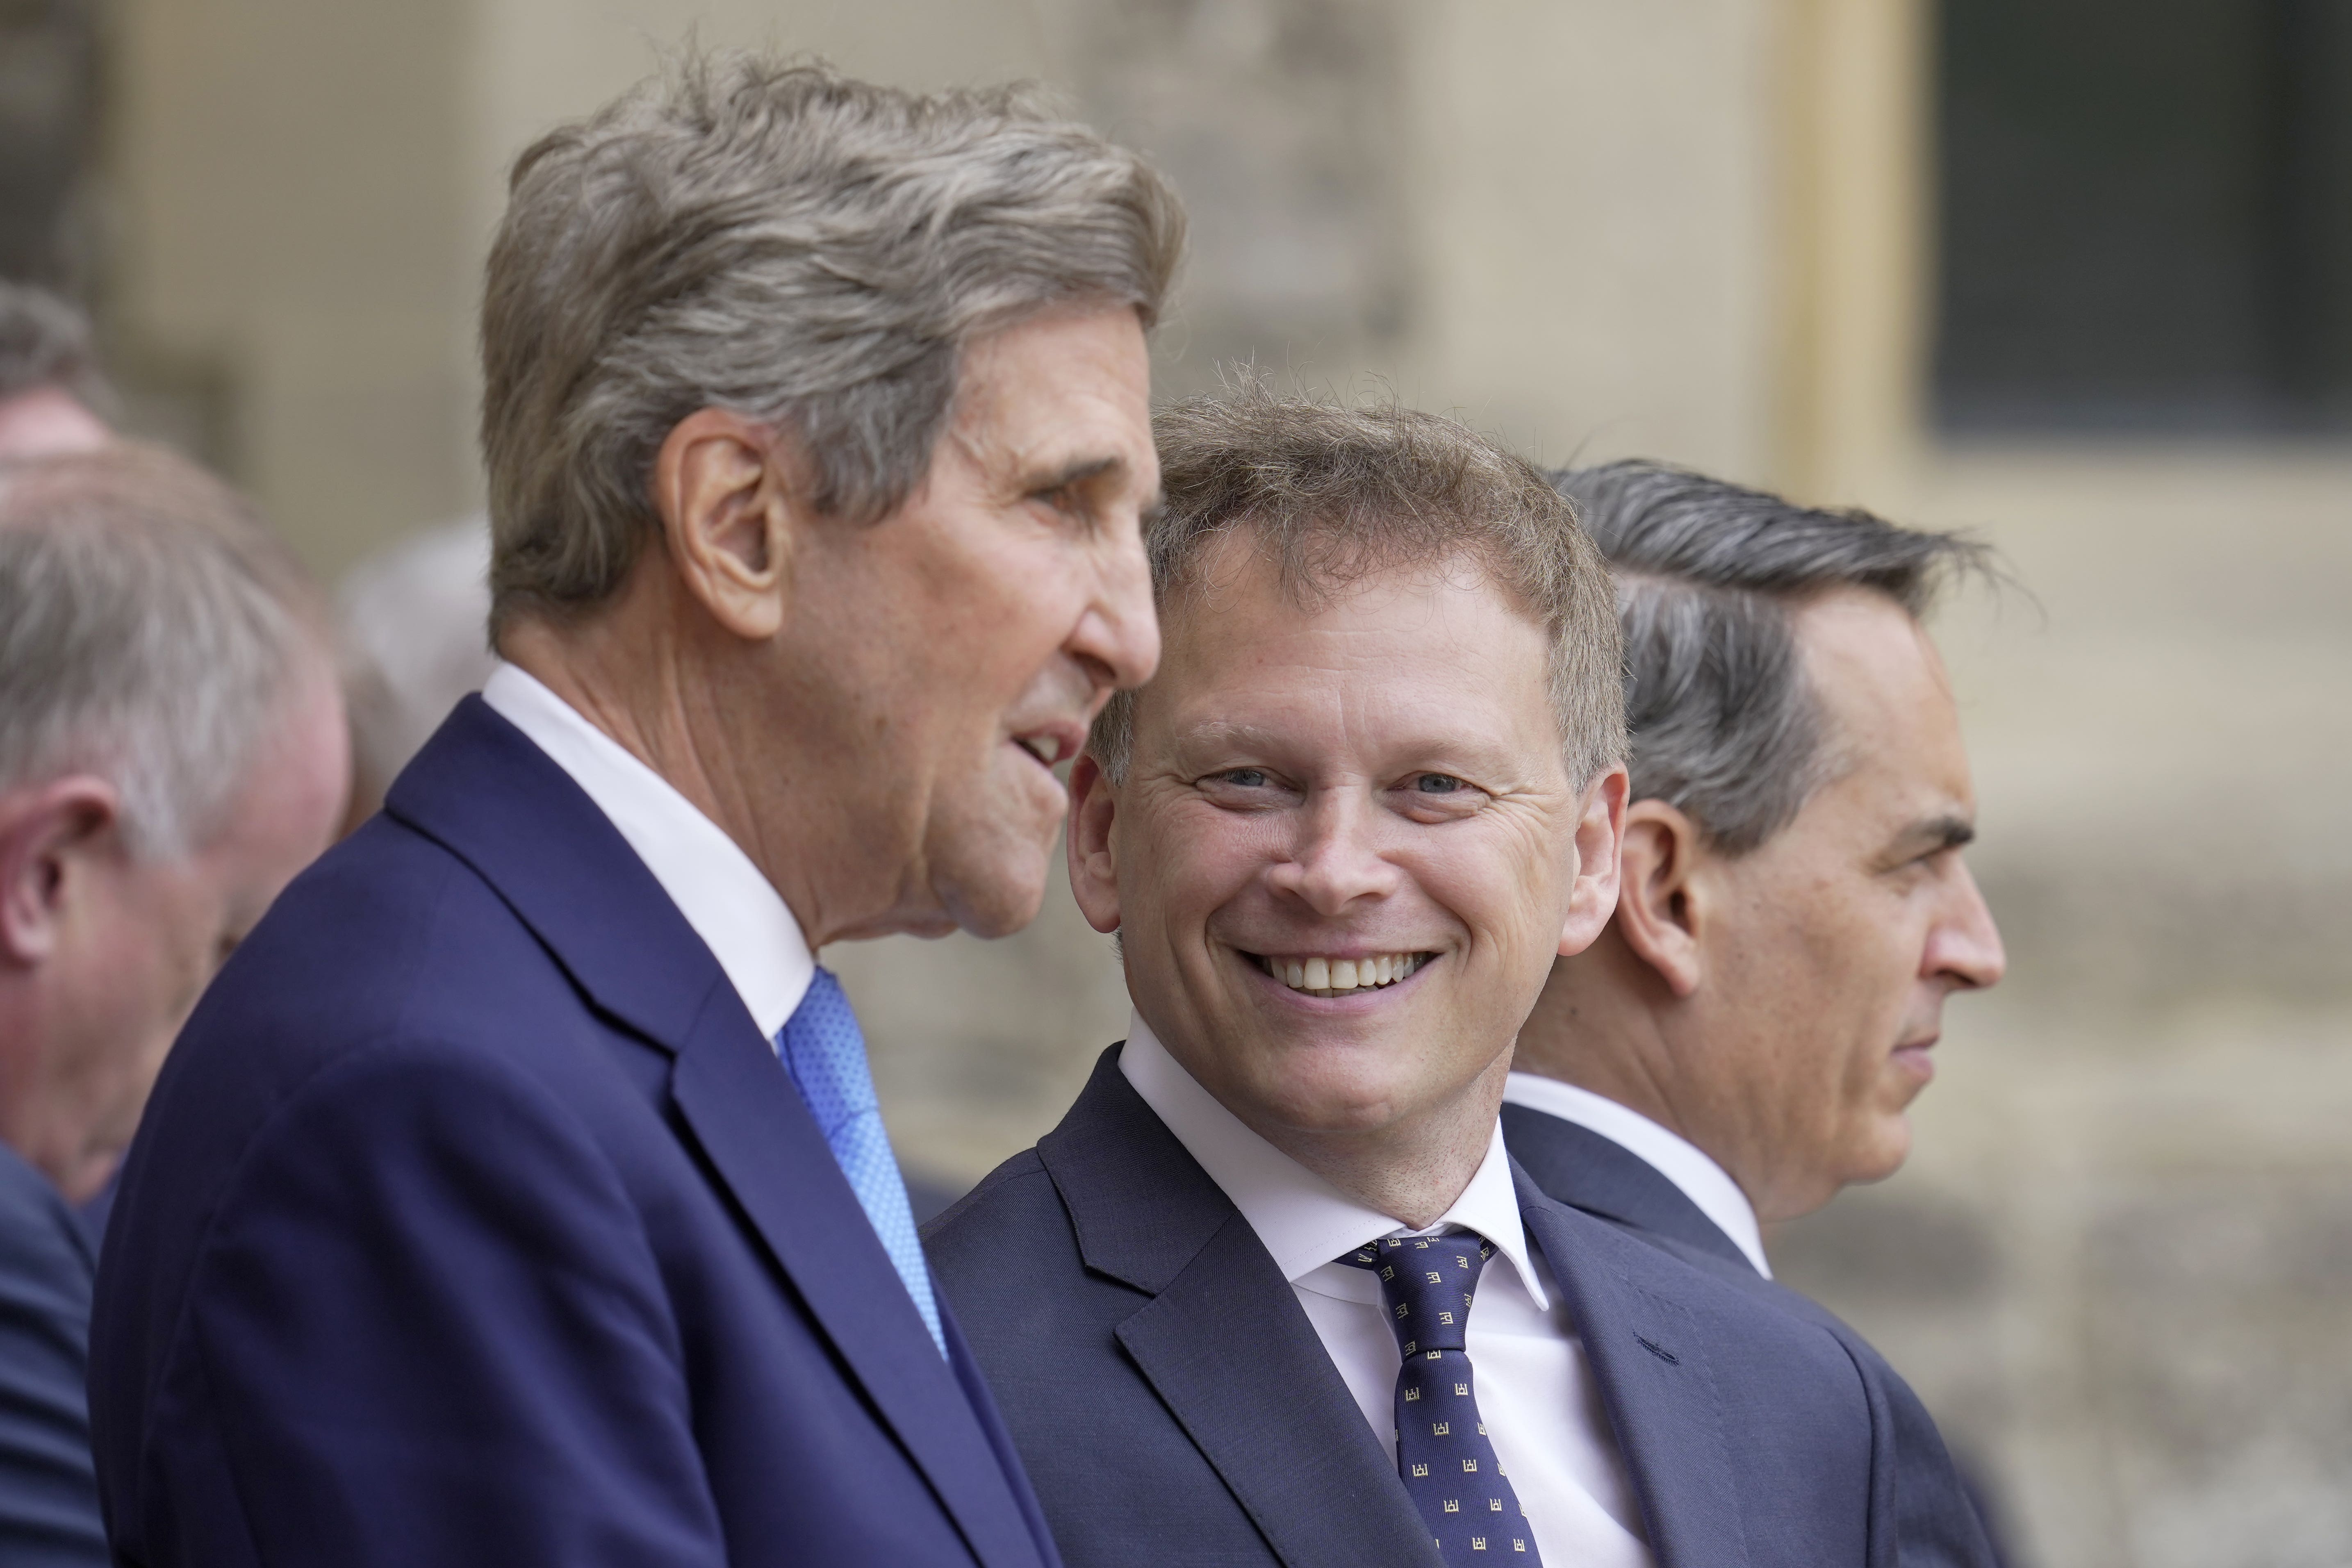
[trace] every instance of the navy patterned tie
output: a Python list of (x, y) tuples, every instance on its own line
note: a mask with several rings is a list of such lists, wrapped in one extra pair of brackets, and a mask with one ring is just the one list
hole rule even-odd
[(1371, 1271), (1380, 1279), (1389, 1322), (1403, 1355), (1394, 1402), (1399, 1473), (1450, 1568), (1467, 1568), (1503, 1558), (1532, 1567), (1541, 1562), (1535, 1540), (1479, 1417), (1465, 1334), (1475, 1287), (1494, 1246), (1467, 1232), (1436, 1237), (1384, 1238), (1369, 1244), (1338, 1261)]

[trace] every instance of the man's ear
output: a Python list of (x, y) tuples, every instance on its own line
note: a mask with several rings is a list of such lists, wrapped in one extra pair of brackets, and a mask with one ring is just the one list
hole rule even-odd
[(1072, 767), (1069, 786), (1072, 802), (1066, 837), (1067, 863), (1074, 896), (1091, 927), (1106, 935), (1119, 929), (1120, 920), (1115, 855), (1111, 843), (1117, 805), (1114, 788), (1092, 752), (1082, 752)]
[(807, 524), (799, 449), (792, 437), (727, 410), (704, 407), (674, 426), (656, 454), (651, 489), (668, 552), (689, 591), (725, 629), (748, 641), (761, 641), (774, 636), (783, 626), (795, 531)]
[(1633, 803), (1626, 811), (1622, 860), (1622, 884), (1616, 914), (1619, 933), (1633, 952), (1658, 973), (1676, 997), (1687, 997), (1698, 988), (1702, 971), (1700, 942), (1703, 922), (1712, 914), (1694, 876), (1704, 849), (1696, 822), (1663, 800), (1649, 798)]
[(91, 775), (71, 775), (0, 796), (0, 961), (28, 968), (47, 961), (56, 951), (90, 851), (120, 838), (120, 795), (110, 782)]
[(1574, 841), (1578, 869), (1559, 949), (1560, 957), (1573, 956), (1588, 948), (1605, 929), (1618, 900), (1621, 851), (1629, 783), (1627, 770), (1620, 764), (1597, 776), (1586, 788)]

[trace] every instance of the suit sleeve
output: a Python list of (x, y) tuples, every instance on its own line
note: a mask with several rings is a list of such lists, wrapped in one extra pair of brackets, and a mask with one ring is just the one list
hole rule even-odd
[(75, 1222), (53, 1194), (15, 1188), (41, 1179), (13, 1163), (0, 1176), (0, 1563), (29, 1568), (103, 1568), (110, 1557), (100, 1521), (92, 1460), (85, 1386), (92, 1264), (85, 1242), (67, 1231)]
[(574, 1568), (644, 1563), (716, 1568), (727, 1556), (692, 1432), (686, 1366), (644, 1223), (611, 1163), (574, 1114), (538, 1083), (476, 1054), (409, 1046), (365, 1049), (321, 1073), (272, 1116), (225, 1196), (197, 1263), (142, 1451), (152, 1529), (169, 1531), (171, 1561), (196, 1564)]

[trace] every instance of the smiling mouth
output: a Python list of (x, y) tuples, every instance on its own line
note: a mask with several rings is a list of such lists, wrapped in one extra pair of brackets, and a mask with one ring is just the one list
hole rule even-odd
[(1293, 956), (1244, 954), (1265, 973), (1293, 989), (1322, 998), (1392, 985), (1407, 978), (1436, 956), (1430, 952), (1381, 953), (1356, 959), (1332, 959), (1322, 956)]

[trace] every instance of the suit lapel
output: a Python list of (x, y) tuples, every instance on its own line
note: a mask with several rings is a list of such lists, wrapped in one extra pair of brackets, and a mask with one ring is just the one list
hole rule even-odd
[(545, 943), (582, 991), (607, 1014), (674, 1055), (670, 1091), (696, 1145), (855, 1377), (955, 1519), (977, 1557), (992, 1568), (1034, 1568), (1042, 1559), (1007, 1478), (963, 1390), (938, 1351), (822, 1134), (714, 958), (623, 837), (566, 773), (478, 698), (468, 698), (393, 788), (386, 809), (446, 846), (480, 873)]
[(1633, 1152), (1578, 1123), (1524, 1106), (1505, 1103), (1500, 1116), (1508, 1149), (1547, 1196), (1618, 1224), (1665, 1237), (1754, 1273), (1754, 1266), (1733, 1240), (1666, 1175)]
[(1416, 1510), (1287, 1283), (1249, 1225), (1118, 1072), (1116, 1048), (1104, 1056), (1078, 1105), (1038, 1150), (1073, 1219), (1086, 1263), (1153, 1296), (1116, 1331), (1139, 1369), (1287, 1568), (1434, 1568), (1439, 1561)]
[(701, 1149), (863, 1387), (955, 1518), (978, 1558), (990, 1564), (1034, 1564), (1038, 1552), (995, 1454), (947, 1362), (940, 1357), (892, 1264), (803, 1103), (729, 987), (678, 1054), (671, 1089)]
[(1634, 1285), (1609, 1256), (1613, 1249), (1643, 1246), (1547, 1198), (1521, 1169), (1518, 1183), (1523, 1219), (1560, 1287), (1569, 1317), (1580, 1340), (1644, 1514), (1652, 1551), (1658, 1568), (1736, 1568), (1746, 1562), (1745, 1537), (1719, 1403), (1702, 1334), (1685, 1308)]

